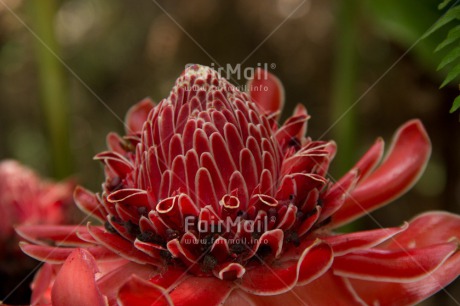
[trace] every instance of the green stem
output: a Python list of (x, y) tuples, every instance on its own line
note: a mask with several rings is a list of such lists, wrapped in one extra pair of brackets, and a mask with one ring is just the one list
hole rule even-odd
[(354, 163), (355, 154), (356, 110), (352, 105), (355, 101), (356, 97), (356, 41), (357, 19), (359, 5), (358, 0), (350, 0), (348, 1), (340, 1), (337, 32), (338, 38), (336, 50), (336, 62), (334, 74), (334, 82), (332, 102), (332, 112), (333, 122), (339, 120), (333, 129), (335, 133), (334, 138), (338, 145), (339, 152), (334, 163), (338, 173), (342, 174), (346, 172)]
[(36, 59), (38, 67), (40, 92), (42, 107), (47, 126), (46, 125), (50, 145), (52, 166), (55, 178), (60, 179), (65, 177), (72, 173), (72, 162), (69, 138), (69, 99), (65, 73), (62, 65), (57, 58), (60, 54), (59, 46), (55, 36), (54, 25), (55, 16), (58, 8), (56, 0), (32, 0), (27, 2), (30, 16), (32, 17), (34, 24), (33, 29), (40, 39), (36, 41)]
[[(334, 84), (332, 102), (332, 110), (333, 122), (338, 121), (334, 128), (334, 137), (338, 146), (338, 153), (334, 162), (334, 166), (340, 176), (342, 175), (352, 167), (355, 161), (356, 139), (356, 108), (352, 106), (356, 98), (356, 41), (357, 19), (359, 5), (358, 0), (351, 0), (347, 1), (340, 1), (338, 21), (338, 38), (336, 50), (336, 64), (334, 74)], [(341, 228), (341, 231), (348, 232), (356, 230), (360, 226), (354, 223)]]

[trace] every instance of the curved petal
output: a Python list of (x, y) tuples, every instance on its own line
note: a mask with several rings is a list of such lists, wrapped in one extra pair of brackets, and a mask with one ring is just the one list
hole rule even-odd
[[(384, 152), (384, 142), (382, 138), (378, 138), (372, 146), (361, 158), (353, 167), (348, 173), (349, 173), (357, 169), (359, 177), (358, 182), (363, 180), (374, 170), (377, 165), (381, 160)], [(346, 175), (340, 179), (338, 183), (339, 183), (346, 178)]]
[(170, 292), (170, 296), (175, 306), (176, 305), (192, 305), (209, 306), (220, 305), (230, 294), (234, 287), (233, 282), (220, 280), (214, 277), (191, 277), (181, 283)]
[(439, 243), (455, 240), (460, 241), (460, 216), (446, 212), (438, 211), (431, 211), (418, 216), (409, 222), (409, 228), (405, 231), (386, 243), (380, 246), (381, 248), (395, 250), (409, 248), (424, 247)]
[(332, 248), (334, 252), (334, 256), (339, 256), (355, 251), (363, 249), (367, 249), (375, 246), (383, 242), (388, 240), (398, 234), (404, 231), (409, 227), (407, 223), (400, 227), (387, 228), (372, 230), (358, 232), (326, 237), (321, 237), (321, 239), (329, 244)]
[(46, 244), (43, 242), (52, 242), (60, 246), (88, 246), (92, 244), (81, 239), (77, 234), (80, 233), (86, 233), (87, 231), (86, 226), (60, 225), (24, 225), (16, 228), (16, 233), (23, 238), (33, 243), (41, 245)]
[(133, 305), (140, 306), (163, 305), (174, 305), (165, 289), (161, 287), (144, 280), (134, 275), (119, 289), (118, 295), (118, 301), (120, 305), (130, 306)]
[[(433, 273), (428, 275), (422, 279), (414, 282), (405, 283), (387, 282), (376, 282), (351, 279), (349, 281), (355, 293), (365, 302), (369, 305), (414, 305), (441, 290), (460, 275), (460, 252), (458, 252), (451, 257), (438, 269)], [(449, 296), (451, 295), (446, 291)]]
[(83, 249), (75, 249), (67, 259), (59, 272), (57, 276), (51, 293), (53, 306), (62, 306), (97, 305), (105, 306), (105, 301), (96, 284), (95, 277), (97, 270), (96, 262), (90, 253)]
[(106, 137), (106, 144), (108, 148), (112, 151), (114, 151), (121, 154), (125, 154), (127, 152), (126, 151), (122, 145), (123, 144), (123, 140), (117, 133), (113, 132), (109, 132)]
[(298, 284), (305, 284), (315, 279), (325, 272), (331, 265), (333, 258), (332, 248), (328, 245), (318, 240), (312, 241), (310, 246), (306, 247), (299, 259), (295, 261), (275, 262), (270, 265), (264, 263), (252, 269), (248, 269), (241, 282), (237, 282), (239, 288), (249, 293), (257, 295), (271, 295), (280, 294), (288, 291)]
[(293, 289), (283, 294), (271, 296), (265, 296), (245, 295), (256, 305), (273, 306), (286, 305), (320, 305), (341, 306), (364, 305), (350, 288), (349, 284), (342, 278), (333, 274), (330, 270), (316, 280), (306, 285), (294, 287)]
[(118, 292), (121, 286), (125, 284), (128, 277), (132, 275), (135, 275), (144, 279), (147, 279), (156, 274), (157, 270), (153, 267), (149, 265), (140, 265), (132, 262), (128, 262), (117, 267), (106, 273), (100, 278), (97, 280), (97, 284), (100, 290), (108, 299), (109, 305), (115, 305), (117, 297)]
[(413, 186), (422, 173), (426, 165), (431, 152), (431, 144), (428, 136), (422, 124), (419, 120), (411, 120), (402, 126), (396, 133), (390, 149), (385, 160), (378, 168), (359, 184), (339, 210), (334, 215), (332, 219), (331, 225), (336, 227), (353, 220), (368, 212), (372, 211), (382, 206), (400, 196)]
[[(257, 305), (253, 300), (252, 302), (251, 296), (244, 292), (240, 290), (233, 290), (229, 297), (226, 300), (224, 304), (226, 306), (255, 306)], [(266, 305), (262, 303), (261, 303), (258, 305)]]
[(128, 111), (125, 118), (126, 126), (125, 124), (127, 134), (135, 134), (141, 131), (144, 123), (147, 119), (149, 112), (153, 109), (154, 105), (153, 101), (149, 98), (146, 98), (131, 107)]
[(333, 269), (335, 274), (346, 277), (375, 281), (402, 282), (412, 282), (421, 279), (439, 267), (456, 251), (458, 246), (455, 241), (450, 243), (444, 243), (422, 248), (391, 251), (374, 249), (364, 250), (337, 257), (334, 260)]
[(52, 285), (53, 275), (53, 269), (52, 265), (48, 263), (44, 263), (38, 272), (37, 272), (31, 285), (32, 292), (31, 301), (31, 305), (48, 304), (51, 302), (50, 289)]
[(242, 277), (246, 271), (244, 267), (241, 265), (237, 263), (225, 263), (214, 268), (213, 271), (214, 276), (222, 280), (232, 280), (237, 279)]
[[(297, 104), (293, 112), (293, 116), (305, 115), (305, 116), (309, 117), (308, 113), (304, 105), (300, 104)], [(307, 130), (307, 124), (305, 123), (302, 128), (298, 133), (296, 136), (299, 140), (301, 140), (305, 137)]]
[[(43, 262), (47, 262), (55, 264), (62, 264), (74, 250), (73, 248), (63, 248), (51, 246), (46, 246), (30, 244), (24, 242), (20, 242), (19, 245), (22, 251), (29, 256)], [(121, 258), (113, 252), (101, 246), (94, 246), (85, 248), (86, 251), (99, 260), (115, 260)]]
[(278, 78), (269, 72), (262, 69), (258, 68), (254, 74), (254, 78), (248, 81), (247, 86), (249, 90), (249, 94), (251, 99), (256, 103), (263, 112), (267, 114), (280, 112), (282, 110), (284, 103), (284, 89), (282, 84)]
[(142, 264), (148, 263), (154, 265), (160, 265), (162, 261), (149, 256), (133, 247), (133, 243), (125, 239), (118, 235), (107, 232), (100, 228), (96, 226), (88, 226), (88, 230), (95, 240), (96, 240), (101, 244), (114, 253), (131, 261)]
[[(348, 280), (356, 292), (365, 302), (372, 304), (377, 301), (381, 305), (403, 305), (414, 304), (425, 299), (445, 287), (456, 278), (460, 275), (460, 252), (456, 252), (443, 263), (436, 271), (417, 281), (408, 283), (390, 282), (376, 282), (353, 279)], [(411, 249), (429, 246), (437, 243), (450, 241), (454, 239), (459, 239), (460, 235), (460, 216), (444, 212), (437, 211), (433, 212), (428, 212), (414, 218), (410, 223), (408, 229), (385, 243), (378, 247), (391, 250)]]
[(88, 190), (80, 186), (77, 186), (74, 191), (73, 197), (76, 204), (78, 208), (90, 216), (97, 218), (99, 221), (104, 222), (105, 220), (105, 213), (102, 212), (96, 195)]

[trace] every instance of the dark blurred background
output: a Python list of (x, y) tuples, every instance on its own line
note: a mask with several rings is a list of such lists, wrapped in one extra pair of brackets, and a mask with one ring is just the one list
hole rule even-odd
[[(421, 118), (433, 142), (433, 153), (425, 174), (412, 191), (391, 205), (372, 214), (382, 226), (395, 226), (426, 210), (440, 209), (460, 213), (460, 126), (458, 113), (449, 114), (449, 108), (458, 91), (455, 87), (437, 89), (445, 75), (435, 69), (442, 55), (432, 52), (446, 34), (447, 28), (423, 40), (421, 36), (441, 15), (435, 0), (352, 0), (348, 1), (328, 0), (189, 1), (53, 0), (0, 0), (0, 159), (14, 158), (34, 168), (44, 176), (59, 179), (72, 175), (79, 183), (92, 190), (99, 190), (103, 177), (102, 166), (91, 158), (105, 148), (105, 136), (109, 131), (123, 132), (122, 118), (132, 104), (149, 95), (156, 102), (168, 95), (174, 81), (188, 62), (219, 66), (242, 64), (242, 68), (267, 63), (285, 85), (287, 106), (283, 118), (287, 117), (297, 102), (304, 103), (311, 115), (308, 133), (312, 138), (335, 139), (338, 143), (337, 161), (333, 163), (332, 178), (339, 178), (380, 135), (388, 142), (399, 125), (412, 118)], [(445, 292), (441, 292), (422, 305), (458, 305)], [(6, 301), (10, 303), (27, 303), (26, 295), (19, 290)], [(446, 290), (460, 302), (460, 287), (458, 282)], [(376, 228), (375, 222), (365, 218), (355, 227)], [(6, 280), (8, 289), (16, 286), (20, 280)], [(353, 104), (352, 108), (336, 123), (338, 118)]]

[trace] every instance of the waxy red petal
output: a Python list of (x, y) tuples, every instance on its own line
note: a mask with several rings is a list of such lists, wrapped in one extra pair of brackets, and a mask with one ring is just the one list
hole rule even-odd
[(149, 204), (147, 192), (145, 190), (137, 189), (132, 189), (126, 188), (111, 193), (106, 199), (111, 203), (121, 203), (128, 206), (143, 207), (149, 207)]
[[(376, 301), (382, 305), (405, 305), (414, 304), (425, 299), (443, 288), (460, 275), (460, 252), (457, 252), (450, 257), (437, 269), (432, 274), (427, 274), (418, 281), (405, 283), (395, 282), (378, 282), (350, 279), (350, 282), (356, 292), (366, 303), (370, 304)], [(409, 250), (431, 246), (440, 243), (449, 241), (460, 238), (460, 216), (445, 212), (428, 212), (414, 218), (409, 224), (408, 229), (379, 246), (379, 248), (390, 250), (398, 250), (405, 249)], [(426, 253), (427, 256), (434, 256), (430, 253)]]
[(412, 120), (403, 125), (396, 133), (390, 149), (385, 160), (379, 167), (357, 186), (340, 210), (334, 214), (331, 225), (335, 227), (351, 221), (362, 215), (374, 210), (382, 206), (406, 192), (416, 182), (426, 166), (431, 150), (431, 146), (429, 138), (422, 124), (419, 120)]
[(384, 142), (382, 138), (378, 138), (373, 145), (361, 158), (354, 166), (350, 171), (357, 170), (359, 175), (358, 182), (364, 180), (375, 168), (381, 160), (384, 152)]
[(104, 298), (96, 285), (95, 276), (97, 272), (97, 265), (95, 260), (90, 253), (83, 249), (75, 249), (67, 259), (57, 275), (52, 291), (52, 302), (54, 306), (64, 306), (99, 305), (103, 306), (106, 305)]
[(341, 256), (335, 258), (333, 267), (334, 273), (341, 276), (366, 280), (377, 281), (411, 282), (422, 278), (436, 269), (444, 263), (457, 249), (457, 243), (452, 242), (450, 243), (444, 243), (422, 248), (399, 250), (395, 251), (372, 249), (359, 251)]
[(102, 152), (96, 155), (93, 159), (96, 160), (100, 160), (116, 174), (122, 178), (124, 178), (130, 173), (134, 170), (132, 163), (120, 154), (112, 151), (105, 151), (107, 152)]
[(227, 262), (227, 263), (218, 266), (213, 269), (214, 276), (222, 280), (229, 280), (229, 281), (243, 277), (244, 273), (246, 272), (245, 268), (241, 265), (237, 263), (231, 263)]
[(18, 235), (27, 240), (36, 244), (47, 244), (51, 241), (56, 244), (60, 246), (88, 246), (92, 244), (90, 244), (80, 238), (76, 233), (87, 233), (86, 226), (56, 225), (26, 225), (15, 228)]
[(409, 222), (409, 228), (386, 243), (380, 246), (382, 249), (398, 250), (405, 248), (413, 248), (429, 246), (435, 244), (455, 240), (460, 241), (460, 216), (451, 213), (440, 211), (431, 211), (419, 215)]
[(321, 239), (328, 243), (333, 249), (335, 256), (340, 256), (357, 250), (364, 249), (368, 249), (373, 247), (381, 243), (390, 239), (404, 231), (408, 229), (408, 225), (406, 224), (401, 227), (387, 228), (373, 230), (363, 231), (352, 233), (333, 236), (325, 237), (321, 237)]
[(50, 300), (50, 290), (53, 279), (53, 266), (49, 263), (44, 263), (38, 272), (37, 272), (31, 285), (32, 292), (31, 301), (31, 305), (40, 305), (51, 302)]
[[(248, 299), (256, 305), (272, 306), (287, 305), (313, 305), (311, 306), (321, 305), (342, 306), (363, 305), (357, 296), (350, 289), (350, 285), (342, 278), (334, 275), (329, 270), (320, 277), (307, 285), (294, 287), (293, 289), (283, 294), (271, 296), (256, 296), (246, 294), (244, 297)], [(376, 287), (380, 285), (380, 283), (376, 283)], [(367, 304), (372, 306), (372, 303)]]
[(147, 121), (148, 115), (153, 108), (154, 104), (150, 98), (146, 98), (141, 101), (130, 108), (127, 113), (125, 118), (126, 126), (125, 125), (127, 134), (133, 134), (137, 133), (141, 131), (144, 123)]
[[(361, 298), (367, 305), (414, 305), (426, 299), (430, 296), (446, 287), (446, 286), (460, 275), (460, 252), (457, 252), (446, 261), (442, 266), (432, 273), (417, 281), (405, 283), (393, 282), (378, 282), (349, 279), (350, 284), (354, 290), (355, 294)], [(449, 296), (452, 294), (446, 292)]]
[(103, 276), (97, 280), (97, 284), (99, 289), (108, 299), (109, 305), (115, 305), (117, 298), (118, 292), (121, 286), (125, 284), (128, 277), (135, 275), (140, 278), (147, 279), (158, 273), (157, 269), (149, 265), (142, 265), (131, 262), (126, 262), (128, 263), (123, 263), (107, 272), (105, 272)]
[(282, 110), (284, 103), (284, 89), (279, 79), (272, 74), (267, 71), (258, 68), (255, 72), (253, 79), (248, 81), (247, 87), (249, 91), (250, 98), (255, 102), (264, 113), (274, 113), (279, 112)]
[(174, 305), (165, 289), (161, 287), (133, 275), (129, 279), (120, 289), (118, 293), (118, 301), (121, 305), (126, 306), (130, 306), (134, 305), (139, 306), (165, 305), (169, 305), (174, 306)]
[(87, 214), (98, 219), (100, 221), (105, 221), (105, 213), (102, 212), (100, 205), (97, 199), (96, 195), (91, 192), (80, 186), (77, 186), (74, 191), (74, 199), (76, 204), (79, 208), (81, 210)]
[(88, 230), (93, 237), (101, 244), (113, 252), (121, 256), (134, 262), (142, 264), (149, 263), (153, 265), (157, 265), (161, 263), (157, 260), (140, 251), (133, 247), (132, 242), (125, 239), (115, 234), (106, 232), (102, 229), (98, 227), (94, 226), (88, 226)]
[[(40, 261), (47, 262), (55, 264), (59, 264), (63, 263), (74, 250), (74, 248), (63, 248), (51, 246), (47, 246), (35, 245), (22, 242), (19, 245), (22, 251), (29, 256), (34, 258)], [(86, 247), (85, 250), (98, 260), (112, 260), (119, 259), (119, 256), (113, 252), (103, 247), (99, 246), (94, 246), (90, 247)]]
[(284, 293), (292, 289), (298, 282), (305, 284), (315, 279), (324, 273), (331, 266), (333, 258), (332, 249), (326, 244), (318, 240), (312, 242), (309, 246), (305, 248), (298, 260), (294, 261), (275, 262), (269, 265), (263, 263), (251, 269), (248, 268), (246, 273), (241, 281), (237, 283), (240, 288), (249, 293), (257, 295), (274, 295)]
[(232, 282), (220, 280), (212, 276), (213, 277), (191, 277), (187, 279), (174, 288), (170, 293), (170, 297), (175, 305), (190, 305), (211, 306), (220, 305), (226, 299), (233, 289), (234, 287)]

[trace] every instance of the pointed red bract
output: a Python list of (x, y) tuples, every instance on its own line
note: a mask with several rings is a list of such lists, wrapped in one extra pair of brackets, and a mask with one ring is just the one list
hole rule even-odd
[(167, 293), (163, 288), (148, 282), (139, 278), (133, 275), (120, 289), (118, 295), (118, 300), (121, 305), (128, 306), (133, 305), (140, 306), (163, 305), (174, 305), (170, 299)]
[(134, 134), (139, 133), (142, 129), (143, 125), (147, 119), (149, 113), (153, 109), (154, 105), (153, 101), (149, 98), (145, 98), (145, 99), (131, 107), (128, 111), (125, 118), (126, 126), (126, 130), (127, 134)]
[(284, 90), (282, 85), (278, 78), (266, 71), (259, 68), (255, 71), (253, 79), (249, 80), (247, 85), (251, 99), (256, 102), (259, 107), (263, 113), (276, 113), (281, 111), (283, 107), (284, 103)]
[(105, 305), (104, 298), (96, 285), (95, 274), (97, 271), (97, 265), (92, 255), (83, 249), (75, 249), (67, 259), (56, 278), (52, 291), (52, 302), (54, 306), (60, 306), (101, 305), (101, 306)]
[(390, 201), (396, 198), (408, 190), (416, 182), (423, 171), (428, 161), (431, 151), (431, 146), (430, 141), (423, 126), (419, 120), (412, 120), (401, 127), (397, 132), (395, 136), (391, 147), (384, 162), (362, 182), (355, 189), (342, 207), (333, 217), (333, 225), (336, 226), (349, 222), (386, 204)]

